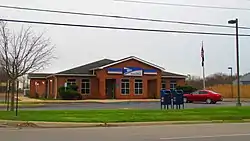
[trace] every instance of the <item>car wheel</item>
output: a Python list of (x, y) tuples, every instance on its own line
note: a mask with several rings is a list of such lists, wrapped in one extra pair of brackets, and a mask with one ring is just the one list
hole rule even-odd
[(207, 100), (206, 98), (206, 103), (208, 104), (212, 104), (212, 100), (208, 98)]
[(186, 97), (184, 97), (183, 101), (185, 102), (183, 103), (188, 103), (188, 101)]

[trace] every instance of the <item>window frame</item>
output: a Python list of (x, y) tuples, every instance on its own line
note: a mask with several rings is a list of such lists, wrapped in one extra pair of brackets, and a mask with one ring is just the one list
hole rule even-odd
[[(170, 87), (170, 90), (175, 90), (177, 86), (177, 80), (170, 80), (170, 85), (169, 83)], [(174, 88), (171, 87), (174, 86)]]
[[(134, 95), (143, 95), (143, 80), (142, 79), (136, 79), (134, 80)], [(136, 84), (138, 84), (138, 87), (136, 87)], [(140, 83), (142, 87), (140, 88)], [(140, 81), (140, 82), (136, 82), (136, 81)], [(138, 91), (138, 93), (135, 92)], [(142, 90), (140, 91), (140, 90)], [(141, 92), (141, 93), (140, 93)]]
[[(67, 79), (66, 84), (67, 82), (67, 86), (73, 85), (77, 85), (76, 81), (77, 83), (76, 79), (72, 78), (71, 79)], [(75, 80), (73, 81), (68, 81), (70, 80)]]
[[(161, 88), (162, 90), (165, 89), (163, 90), (167, 89), (167, 83), (165, 79), (162, 79), (161, 82)], [(165, 85), (165, 87), (162, 86)]]
[[(120, 84), (120, 91), (121, 95), (130, 95), (130, 79), (126, 78), (122, 78)], [(125, 87), (123, 89), (122, 85), (123, 87), (123, 82)], [(126, 87), (127, 85), (125, 84), (128, 84), (128, 88)], [(123, 93), (123, 91), (124, 89), (125, 91), (124, 92), (126, 93)]]
[[(91, 93), (91, 80), (87, 78), (83, 78), (82, 80), (81, 78), (81, 84), (80, 93), (83, 95), (90, 95)], [(89, 84), (89, 86), (87, 89), (87, 84)], [(83, 90), (85, 90), (85, 93), (83, 93)], [(88, 89), (89, 93), (86, 93)], [(88, 80), (84, 82), (83, 80)], [(84, 84), (84, 88), (83, 86)]]

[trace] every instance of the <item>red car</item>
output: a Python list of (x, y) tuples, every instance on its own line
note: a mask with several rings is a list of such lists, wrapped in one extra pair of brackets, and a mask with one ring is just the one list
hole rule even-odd
[(199, 90), (197, 91), (196, 91), (192, 93), (188, 94), (184, 94), (184, 102), (186, 103), (190, 103), (195, 101), (206, 102), (208, 104), (215, 104), (219, 101), (222, 101), (222, 95), (213, 91), (209, 90)]

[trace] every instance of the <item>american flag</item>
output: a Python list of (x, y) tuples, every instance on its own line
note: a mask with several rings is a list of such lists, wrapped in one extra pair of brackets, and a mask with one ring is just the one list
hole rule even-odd
[(204, 65), (204, 55), (203, 42), (202, 43), (201, 53), (202, 63), (202, 68)]

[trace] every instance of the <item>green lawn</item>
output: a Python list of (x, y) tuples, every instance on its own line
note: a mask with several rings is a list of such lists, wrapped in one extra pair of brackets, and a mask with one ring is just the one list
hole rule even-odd
[(225, 107), (223, 108), (208, 108), (196, 109), (174, 110), (122, 110), (118, 109), (114, 110), (75, 110), (41, 111), (20, 111), (19, 117), (15, 117), (13, 112), (0, 111), (0, 119), (9, 120), (37, 121), (65, 122), (137, 122), (160, 121), (195, 121), (226, 120), (235, 120), (250, 119), (250, 107)]

